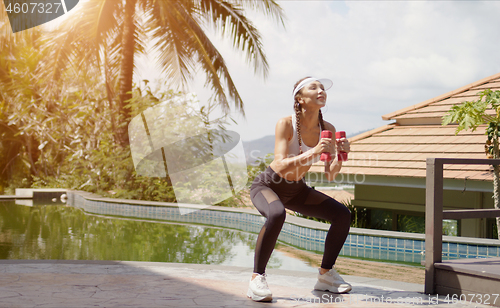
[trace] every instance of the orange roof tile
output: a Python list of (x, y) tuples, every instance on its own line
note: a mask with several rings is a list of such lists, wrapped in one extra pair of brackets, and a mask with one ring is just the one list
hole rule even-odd
[(382, 116), (383, 120), (389, 120), (413, 110), (420, 109), (431, 104), (450, 98), (454, 96), (470, 90), (477, 87), (482, 86), (492, 81), (496, 86), (496, 83), (500, 77), (500, 73), (472, 83), (453, 91), (444, 94), (434, 98), (430, 99), (418, 104), (411, 106), (405, 108)]
[(346, 191), (342, 190), (322, 190), (322, 188), (320, 187), (318, 187), (315, 189), (331, 197), (340, 202), (348, 202), (353, 199), (354, 199), (354, 195)]
[[(430, 126), (417, 127), (413, 126), (395, 126), (389, 130), (373, 134), (365, 138), (352, 142), (348, 161), (343, 163), (342, 174), (350, 174), (379, 175), (405, 177), (425, 177), (426, 157), (461, 158), (485, 158), (484, 147), (485, 137), (482, 132), (486, 126), (481, 127), (475, 132), (463, 132), (457, 135), (453, 134), (456, 127)], [(491, 180), (492, 176), (488, 166), (478, 165), (445, 165), (444, 178), (466, 178), (480, 180)], [(323, 168), (320, 163), (312, 167), (311, 171), (322, 172)]]

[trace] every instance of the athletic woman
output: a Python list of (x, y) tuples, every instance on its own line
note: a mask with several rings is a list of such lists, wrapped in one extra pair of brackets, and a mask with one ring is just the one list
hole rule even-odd
[(326, 178), (332, 182), (343, 164), (337, 158), (336, 151), (349, 152), (350, 146), (348, 140), (344, 138), (338, 141), (331, 138), (321, 138), (321, 131), (330, 130), (335, 137), (335, 127), (322, 119), (321, 107), (325, 106), (327, 97), (324, 86), (331, 86), (331, 81), (306, 77), (295, 84), (293, 92), (295, 114), (279, 120), (276, 126), (274, 159), (268, 168), (255, 179), (251, 187), (251, 200), (262, 215), (267, 218), (258, 236), (255, 252), (254, 269), (247, 294), (254, 301), (272, 301), (272, 294), (267, 284), (265, 270), (286, 217), (285, 208), (305, 215), (328, 220), (331, 224), (325, 240), (325, 247), (317, 282), (314, 289), (336, 293), (345, 293), (351, 291), (351, 285), (345, 282), (333, 267), (348, 234), (350, 226), (350, 212), (347, 207), (330, 197), (313, 189), (305, 184), (304, 176), (314, 162), (318, 162), (322, 153), (330, 152), (333, 160), (324, 164)]

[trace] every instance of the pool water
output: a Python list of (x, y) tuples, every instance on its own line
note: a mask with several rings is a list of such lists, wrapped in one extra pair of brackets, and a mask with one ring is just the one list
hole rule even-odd
[[(212, 264), (231, 266), (253, 267), (253, 258), (257, 234), (228, 229), (205, 226), (173, 223), (166, 222), (88, 214), (79, 209), (64, 205), (44, 205), (28, 206), (18, 205), (13, 202), (0, 202), (0, 259), (38, 259), (77, 260), (112, 260)], [(268, 268), (314, 272), (318, 270), (300, 260), (275, 250), (268, 264)]]

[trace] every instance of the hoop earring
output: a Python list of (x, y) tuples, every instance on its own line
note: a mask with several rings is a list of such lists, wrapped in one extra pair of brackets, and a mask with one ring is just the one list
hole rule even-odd
[(326, 110), (322, 110), (322, 112), (326, 113), (327, 111), (328, 113), (328, 105), (326, 105), (323, 107), (321, 108), (324, 109), (326, 107)]

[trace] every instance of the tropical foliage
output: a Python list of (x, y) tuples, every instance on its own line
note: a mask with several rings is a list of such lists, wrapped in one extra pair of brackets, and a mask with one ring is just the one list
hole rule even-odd
[[(452, 106), (446, 115), (442, 118), (442, 124), (447, 125), (451, 123), (457, 123), (456, 134), (463, 130), (470, 130), (474, 131), (481, 125), (488, 125), (486, 130), (487, 140), (485, 146), (485, 150), (489, 157), (495, 159), (500, 159), (500, 148), (499, 144), (500, 134), (500, 91), (494, 91), (487, 89), (478, 93), (479, 97), (478, 101), (467, 101), (457, 105)], [(493, 187), (494, 207), (500, 210), (500, 166), (493, 165), (494, 176)], [(496, 218), (497, 230), (500, 230), (500, 216)], [(500, 232), (497, 232), (499, 240), (500, 238)]]
[(181, 94), (173, 91), (153, 91), (146, 82), (140, 85), (133, 85), (134, 56), (147, 52), (147, 46), (152, 45), (165, 75), (166, 84), (172, 87), (185, 86), (192, 76), (200, 70), (205, 73), (208, 86), (212, 88), (214, 96), (207, 109), (197, 111), (208, 120), (205, 124), (223, 128), (229, 120), (226, 116), (209, 122), (208, 116), (216, 107), (228, 112), (232, 100), (236, 109), (243, 113), (244, 105), (222, 57), (204, 31), (211, 27), (218, 33), (231, 39), (237, 51), (243, 52), (255, 70), (265, 76), (268, 66), (258, 31), (245, 16), (245, 9), (255, 9), (282, 21), (282, 9), (272, 0), (202, 0), (198, 1), (172, 0), (157, 1), (149, 0), (84, 0), (76, 14), (55, 31), (48, 33), (36, 28), (12, 35), (4, 7), (0, 8), (0, 193), (12, 193), (15, 187), (60, 187), (80, 189), (117, 197), (169, 201), (176, 201), (168, 178), (141, 177), (135, 172), (128, 147), (127, 124), (134, 115), (164, 100)]
[[(2, 191), (12, 194), (15, 187), (57, 187), (73, 189), (79, 189), (115, 197), (162, 201), (175, 201), (173, 190), (167, 178), (137, 176), (128, 147), (122, 147), (114, 142), (112, 117), (113, 109), (107, 97), (104, 80), (96, 73), (91, 73), (92, 67), (85, 70), (69, 70), (60, 76), (61, 87), (59, 93), (45, 91), (49, 86), (50, 80), (42, 77), (35, 78), (37, 70), (46, 56), (45, 49), (40, 48), (42, 41), (41, 35), (34, 30), (30, 35), (23, 36), (8, 52), (10, 57), (1, 57), (4, 82), (0, 84), (1, 101), (0, 99), (0, 175)], [(170, 98), (181, 95), (173, 91), (162, 92), (152, 89), (147, 85), (135, 87), (129, 105), (132, 115), (136, 115), (145, 109)], [(200, 115), (207, 124), (223, 129), (229, 118), (225, 117), (219, 119), (209, 120), (209, 114), (214, 108), (200, 110)], [(6, 54), (6, 49), (0, 52)]]
[(282, 21), (282, 9), (272, 0), (142, 0), (91, 0), (82, 3), (75, 16), (60, 26), (59, 31), (55, 31), (46, 47), (51, 53), (47, 67), (47, 72), (54, 80), (58, 80), (60, 71), (72, 64), (85, 69), (90, 64), (97, 63), (105, 73), (108, 99), (116, 105), (119, 124), (117, 140), (124, 146), (128, 140), (126, 125), (121, 125), (130, 121), (131, 115), (126, 102), (131, 98), (135, 55), (147, 53), (147, 46), (152, 45), (154, 53), (158, 54), (157, 61), (172, 87), (180, 85), (185, 86), (195, 73), (202, 71), (206, 77), (206, 84), (213, 90), (215, 102), (226, 112), (230, 110), (230, 100), (234, 101), (234, 107), (244, 115), (244, 105), (222, 56), (209, 38), (205, 30), (211, 28), (230, 39), (235, 49), (245, 53), (248, 62), (252, 64), (256, 72), (260, 72), (265, 76), (268, 70), (268, 63), (263, 50), (260, 33), (245, 16), (245, 9), (256, 9)]

